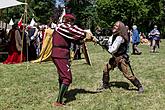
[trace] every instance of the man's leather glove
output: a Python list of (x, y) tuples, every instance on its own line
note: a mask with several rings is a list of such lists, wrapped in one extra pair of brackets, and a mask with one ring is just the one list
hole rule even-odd
[(94, 36), (93, 35), (91, 31), (89, 30), (85, 30), (85, 39), (84, 37), (83, 42), (92, 42), (97, 43), (97, 38)]

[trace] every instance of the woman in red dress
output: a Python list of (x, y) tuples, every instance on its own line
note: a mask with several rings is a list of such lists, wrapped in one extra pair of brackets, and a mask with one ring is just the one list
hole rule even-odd
[[(8, 59), (7, 57), (6, 61), (3, 62), (3, 64), (12, 64), (19, 63), (23, 61), (25, 59), (23, 54), (22, 54), (21, 53), (22, 45), (21, 37), (20, 32), (18, 29), (17, 25), (13, 25), (11, 31), (10, 29), (8, 36), (9, 34), (9, 40), (8, 51), (9, 49), (8, 54)], [(21, 59), (21, 55), (22, 55), (22, 57)]]

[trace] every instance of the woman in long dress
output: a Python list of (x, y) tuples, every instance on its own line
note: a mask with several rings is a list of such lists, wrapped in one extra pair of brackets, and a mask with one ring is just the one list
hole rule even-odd
[(12, 29), (9, 31), (9, 42), (8, 51), (9, 49), (8, 53), (9, 51), (8, 58), (2, 63), (5, 64), (11, 64), (20, 63), (25, 60), (25, 58), (23, 54), (23, 52), (21, 55), (22, 43), (20, 32), (18, 29), (17, 25), (13, 25)]
[(53, 29), (49, 28), (51, 27), (49, 25), (47, 29), (45, 29), (45, 32), (43, 42), (42, 48), (38, 59), (36, 60), (30, 61), (33, 63), (39, 63), (43, 61), (51, 60), (51, 56), (52, 44), (52, 39)]

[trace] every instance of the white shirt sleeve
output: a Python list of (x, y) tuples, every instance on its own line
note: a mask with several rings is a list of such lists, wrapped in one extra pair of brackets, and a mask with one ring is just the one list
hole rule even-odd
[[(110, 53), (114, 54), (115, 52), (117, 52), (117, 51), (120, 45), (121, 45), (121, 43), (124, 43), (124, 39), (121, 36), (117, 36), (114, 42), (112, 43), (112, 40), (109, 42), (109, 44), (110, 44), (111, 41), (111, 45), (109, 45), (109, 48), (108, 50)], [(113, 36), (112, 36), (113, 37)], [(111, 39), (112, 39), (112, 38)], [(109, 39), (110, 40), (110, 39)]]
[(108, 45), (112, 45), (112, 41), (113, 35), (109, 37), (108, 41)]
[(160, 33), (157, 29), (156, 31), (156, 35), (160, 35)]

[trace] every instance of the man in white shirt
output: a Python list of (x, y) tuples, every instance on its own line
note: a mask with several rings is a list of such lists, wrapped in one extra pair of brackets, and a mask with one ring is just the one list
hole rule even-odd
[(107, 49), (110, 54), (112, 54), (112, 58), (110, 58), (108, 63), (106, 64), (104, 69), (103, 72), (102, 83), (103, 83), (101, 88), (98, 88), (98, 90), (107, 89), (109, 88), (109, 74), (110, 70), (112, 70), (116, 67), (118, 67), (123, 74), (127, 79), (131, 81), (132, 84), (138, 88), (138, 92), (141, 93), (144, 91), (144, 90), (141, 83), (140, 82), (134, 75), (131, 70), (131, 67), (129, 72), (129, 69), (130, 65), (129, 60), (129, 56), (125, 53), (127, 53), (128, 40), (128, 31), (124, 24), (120, 21), (117, 21), (114, 25), (112, 31), (112, 36), (109, 38), (108, 43), (108, 47)]

